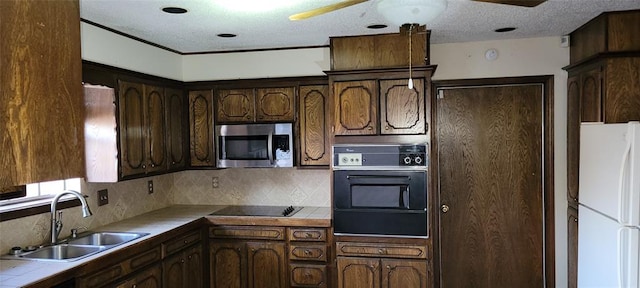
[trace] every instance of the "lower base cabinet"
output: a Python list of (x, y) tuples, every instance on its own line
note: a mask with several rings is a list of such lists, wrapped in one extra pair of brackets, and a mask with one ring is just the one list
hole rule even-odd
[(286, 283), (287, 277), (285, 251), (285, 244), (278, 242), (260, 242), (238, 241), (228, 242), (210, 241), (210, 270), (211, 268), (210, 285), (211, 288), (258, 288), (262, 287), (275, 288), (283, 288), (287, 287)]
[[(116, 288), (162, 288), (162, 272), (159, 264), (142, 271), (123, 281), (115, 285)], [(180, 286), (172, 286), (175, 287), (182, 287)], [(189, 286), (181, 286), (184, 287), (191, 287)]]
[(189, 248), (168, 258), (163, 261), (163, 283), (165, 288), (180, 287), (185, 287), (194, 288), (203, 287), (203, 261), (202, 248), (199, 244)]
[(337, 274), (338, 288), (366, 287), (371, 288), (433, 288), (433, 279), (430, 268), (427, 246), (417, 245), (385, 244), (353, 242), (337, 242)]

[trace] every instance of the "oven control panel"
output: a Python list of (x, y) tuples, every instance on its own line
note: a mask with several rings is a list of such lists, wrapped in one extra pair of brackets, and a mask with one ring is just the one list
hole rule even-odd
[(374, 145), (376, 144), (365, 144), (361, 145), (353, 144), (337, 144), (333, 146), (333, 169), (340, 169), (366, 169), (378, 167), (391, 168), (403, 167), (412, 168), (426, 168), (428, 160), (427, 144), (400, 145), (386, 144)]

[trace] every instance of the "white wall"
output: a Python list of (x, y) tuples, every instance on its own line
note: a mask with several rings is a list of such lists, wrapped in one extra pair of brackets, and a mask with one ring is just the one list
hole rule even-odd
[[(569, 49), (560, 47), (560, 36), (502, 41), (489, 41), (431, 45), (431, 63), (439, 66), (432, 79), (436, 80), (545, 75), (554, 75), (554, 157), (556, 260), (556, 287), (566, 287), (567, 279), (566, 162), (566, 90), (567, 74), (561, 68), (569, 64)], [(322, 71), (330, 70), (329, 48), (312, 48), (308, 49), (193, 55), (182, 56), (134, 41), (83, 23), (82, 29), (83, 59), (178, 80), (189, 81), (325, 75)], [(498, 49), (499, 57), (493, 61), (485, 61), (484, 54), (488, 48)]]
[(182, 80), (182, 59), (181, 55), (148, 45), (88, 24), (81, 22), (81, 45), (82, 59), (112, 66), (176, 80)]

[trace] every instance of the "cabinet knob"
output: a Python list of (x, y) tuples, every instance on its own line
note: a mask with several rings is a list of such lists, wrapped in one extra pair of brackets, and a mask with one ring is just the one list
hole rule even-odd
[(389, 126), (385, 126), (385, 130), (389, 130), (391, 128)]
[(251, 119), (251, 116), (249, 115), (248, 114), (246, 118), (248, 119)]
[(132, 288), (137, 288), (137, 286), (138, 285), (134, 284), (133, 283)]
[(447, 213), (449, 210), (449, 206), (445, 204), (444, 203), (441, 207), (441, 211), (444, 213)]
[(175, 165), (177, 163), (174, 161), (172, 161), (172, 165)]
[(373, 130), (373, 127), (369, 126), (368, 125), (367, 130)]
[(392, 266), (388, 265), (387, 264), (386, 269), (390, 269), (389, 270), (392, 268), (390, 267)]
[(155, 164), (151, 164), (151, 167), (154, 168), (155, 166)]
[(143, 164), (142, 167), (144, 169), (146, 169), (146, 165)]
[(304, 161), (309, 161), (309, 158), (305, 158)]
[(181, 261), (179, 262), (184, 263), (185, 261), (185, 259), (181, 259)]

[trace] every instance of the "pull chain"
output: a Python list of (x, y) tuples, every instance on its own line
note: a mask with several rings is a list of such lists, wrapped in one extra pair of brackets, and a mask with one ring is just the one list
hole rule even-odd
[(412, 32), (414, 24), (410, 24), (409, 31), (409, 74), (408, 87), (411, 91), (413, 89), (414, 85), (413, 86), (412, 73)]

